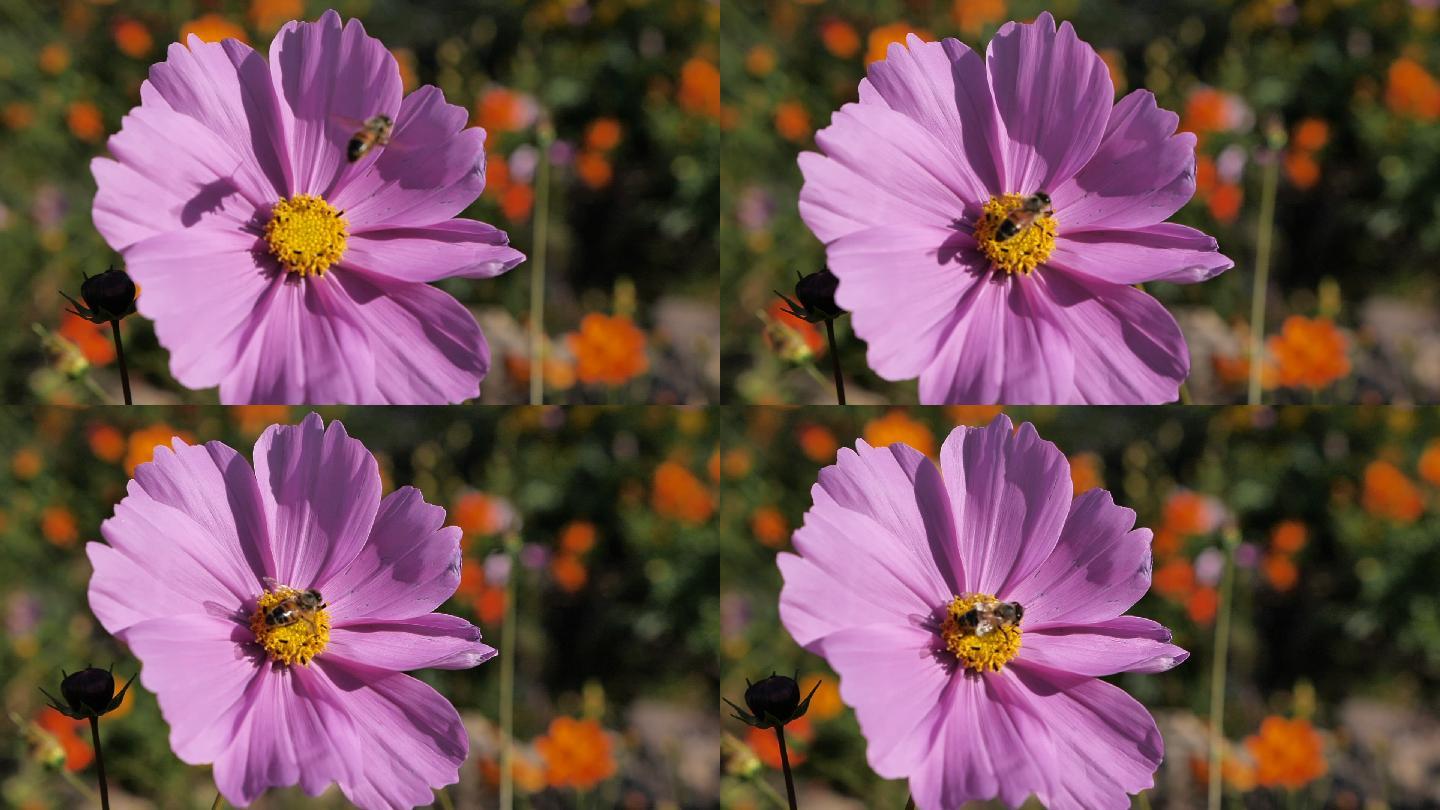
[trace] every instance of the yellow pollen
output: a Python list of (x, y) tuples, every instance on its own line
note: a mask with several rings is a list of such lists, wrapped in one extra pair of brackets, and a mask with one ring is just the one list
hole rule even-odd
[(289, 665), (297, 664), (306, 665), (326, 648), (330, 635), (330, 620), (327, 611), (323, 609), (316, 611), (311, 620), (299, 617), (292, 623), (281, 626), (268, 626), (265, 617), (270, 610), (292, 596), (298, 596), (300, 592), (289, 587), (281, 587), (274, 591), (267, 591), (259, 596), (257, 606), (250, 619), (250, 627), (258, 643), (265, 649), (271, 660)]
[(275, 202), (264, 232), (270, 252), (286, 270), (304, 277), (312, 275), (323, 276), (326, 270), (340, 259), (345, 252), (348, 223), (335, 208), (320, 197), (302, 194)]
[(1008, 274), (1028, 275), (1047, 260), (1054, 248), (1058, 222), (1053, 214), (1037, 216), (1031, 225), (1003, 241), (997, 241), (996, 236), (1001, 225), (1011, 213), (1019, 209), (1026, 197), (1018, 194), (1006, 194), (992, 198), (984, 204), (983, 212), (975, 226), (974, 235), (980, 249), (991, 261), (993, 265)]
[(1018, 654), (1021, 644), (1021, 631), (1018, 624), (995, 624), (985, 635), (978, 635), (969, 628), (962, 626), (961, 618), (979, 603), (995, 603), (997, 598), (986, 594), (970, 594), (963, 597), (956, 595), (946, 609), (946, 615), (941, 627), (941, 635), (947, 650), (953, 654), (963, 666), (977, 673), (987, 671), (997, 672)]

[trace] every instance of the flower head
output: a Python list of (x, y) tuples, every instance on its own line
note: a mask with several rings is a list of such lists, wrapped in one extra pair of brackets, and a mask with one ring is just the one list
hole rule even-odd
[(613, 775), (617, 769), (610, 742), (603, 729), (594, 721), (557, 716), (551, 723), (546, 735), (536, 740), (535, 747), (545, 764), (545, 781), (553, 787), (571, 787), (583, 790), (589, 790)]
[(1290, 720), (1277, 716), (1271, 716), (1263, 719), (1258, 734), (1246, 737), (1245, 746), (1256, 762), (1256, 783), (1268, 787), (1278, 786), (1294, 790), (1301, 788), (1324, 775), (1329, 770), (1323, 751), (1323, 739), (1308, 721), (1302, 718)]
[(46, 696), (50, 698), (52, 708), (73, 719), (85, 719), (102, 716), (118, 708), (123, 701), (135, 676), (126, 681), (120, 692), (116, 694), (113, 671), (88, 667), (75, 673), (64, 675), (60, 687), (65, 702), (64, 706), (46, 691)]
[(404, 672), (422, 668), (464, 669), (495, 655), (468, 620), (431, 612), (454, 593), (461, 577), (460, 529), (444, 526), (445, 513), (408, 486), (383, 497), (377, 460), (336, 421), (327, 427), (313, 414), (296, 426), (270, 426), (256, 442), (253, 468), (240, 454), (218, 441), (192, 447), (179, 439), (136, 468), (126, 496), (101, 528), (106, 542), (86, 546), (94, 569), (89, 588), (90, 606), (103, 626), (128, 645), (141, 662), (140, 682), (157, 696), (175, 754), (188, 764), (213, 763), (216, 785), (231, 804), (247, 805), (268, 788), (298, 784), (313, 797), (334, 781), (352, 803), (365, 808), (408, 807), (432, 801), (432, 788), (454, 783), (468, 750), (468, 736), (454, 707), (440, 693)]
[[(212, 42), (209, 28), (170, 46), (165, 61), (153, 65), (135, 106), (109, 141), (110, 157), (91, 162), (98, 188), (93, 207), (95, 225), (145, 290), (138, 311), (152, 320), (176, 380), (193, 389), (218, 386), (222, 403), (448, 403), (476, 397), (490, 363), (487, 342), (466, 307), (427, 282), (498, 276), (523, 260), (502, 231), (482, 222), (455, 218), (484, 190), (484, 130), (465, 127), (468, 115), (428, 85), (404, 97), (396, 58), (358, 22), (328, 11), (316, 22), (290, 22), (278, 31), (265, 57), (234, 37)], [(351, 143), (362, 132), (389, 131), (352, 159)]]
[(1048, 807), (1128, 808), (1128, 795), (1152, 786), (1164, 746), (1154, 720), (1138, 701), (1099, 678), (1122, 672), (1162, 672), (1184, 661), (1189, 653), (1170, 643), (1170, 631), (1153, 621), (1123, 613), (1150, 588), (1150, 530), (1133, 528), (1135, 516), (1100, 488), (1075, 496), (1066, 457), (1026, 423), (1017, 432), (1003, 413), (984, 428), (956, 428), (941, 447), (939, 467), (905, 444), (841, 450), (836, 464), (821, 471), (804, 524), (793, 536), (797, 554), (781, 553), (780, 619), (798, 644), (825, 657), (840, 678), (840, 695), (857, 713), (871, 767), (884, 778), (906, 778), (920, 810), (951, 810), (969, 801), (997, 797), (1015, 807), (1033, 793)]
[(856, 104), (846, 104), (815, 137), (820, 151), (801, 154), (800, 214), (826, 246), (829, 267), (839, 279), (836, 303), (851, 313), (855, 334), (867, 342), (870, 367), (893, 381), (917, 377), (923, 403), (1157, 403), (1175, 400), (1189, 369), (1189, 353), (1176, 322), (1160, 304), (1133, 285), (1153, 281), (1188, 283), (1209, 279), (1232, 266), (1212, 238), (1194, 229), (1167, 222), (1195, 193), (1195, 134), (1176, 132), (1178, 116), (1157, 106), (1152, 93), (1138, 89), (1116, 102), (1108, 68), (1095, 50), (1045, 12), (1032, 24), (1006, 23), (991, 42), (985, 59), (954, 38), (931, 44), (912, 34), (870, 65)]
[(93, 323), (103, 323), (120, 320), (136, 311), (137, 286), (124, 270), (112, 268), (95, 276), (86, 276), (81, 286), (82, 305), (64, 292), (60, 293), (73, 305), (72, 313)]

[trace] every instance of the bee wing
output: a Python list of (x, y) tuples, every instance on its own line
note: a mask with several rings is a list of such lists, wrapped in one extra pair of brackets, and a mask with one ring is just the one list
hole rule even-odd
[(275, 591), (279, 591), (285, 587), (277, 580), (268, 576), (262, 576), (262, 581), (266, 586), (268, 590)]

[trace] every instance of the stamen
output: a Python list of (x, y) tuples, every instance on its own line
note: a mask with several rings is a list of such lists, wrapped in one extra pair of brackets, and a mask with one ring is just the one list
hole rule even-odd
[(334, 207), (318, 196), (301, 194), (275, 203), (263, 232), (271, 253), (287, 271), (306, 277), (312, 275), (323, 276), (326, 270), (343, 256), (346, 245), (348, 223)]
[(947, 650), (953, 654), (963, 666), (977, 673), (987, 671), (997, 672), (1018, 654), (1021, 644), (1021, 633), (1018, 618), (1012, 622), (987, 620), (979, 631), (973, 625), (974, 616), (966, 617), (978, 605), (983, 612), (987, 607), (992, 608), (1001, 603), (993, 596), (979, 593), (955, 597), (945, 609), (946, 615), (941, 626), (941, 635)]
[(321, 609), (308, 616), (295, 616), (293, 622), (277, 626), (266, 623), (266, 617), (271, 609), (291, 598), (299, 596), (300, 590), (281, 585), (274, 590), (263, 593), (258, 597), (257, 606), (250, 619), (250, 627), (258, 643), (265, 649), (271, 660), (288, 665), (297, 664), (306, 665), (326, 648), (330, 635), (330, 619), (326, 610)]
[(1058, 224), (1054, 214), (1041, 214), (1036, 216), (1031, 224), (1003, 241), (996, 238), (1001, 226), (1012, 213), (1020, 209), (1026, 197), (1019, 194), (1005, 194), (990, 199), (984, 206), (983, 211), (975, 226), (974, 235), (980, 249), (991, 261), (994, 266), (1008, 274), (1028, 275), (1047, 260), (1054, 248)]

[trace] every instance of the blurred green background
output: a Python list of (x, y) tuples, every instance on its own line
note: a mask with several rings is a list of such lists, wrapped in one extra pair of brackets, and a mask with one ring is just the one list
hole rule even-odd
[[(815, 149), (813, 135), (843, 103), (854, 101), (867, 63), (911, 30), (930, 40), (954, 36), (981, 52), (1000, 25), (1050, 10), (1102, 54), (1114, 78), (1118, 95), (1147, 88), (1199, 138), (1196, 198), (1173, 219), (1213, 234), (1236, 267), (1215, 280), (1195, 286), (1146, 285), (1177, 317), (1193, 354), (1190, 392), (1195, 402), (1220, 404), (1245, 401), (1250, 317), (1265, 175), (1274, 173), (1276, 199), (1264, 335), (1282, 337), (1262, 351), (1267, 402), (1431, 402), (1440, 396), (1440, 322), (1434, 273), (1440, 252), (1440, 13), (1434, 0), (1173, 0), (1145, 4), (1112, 0), (890, 0), (801, 3), (773, 0), (728, 5), (721, 31), (724, 122), (721, 236), (725, 396), (755, 402), (834, 402), (823, 332), (780, 315), (772, 289), (789, 294), (797, 272), (810, 273), (823, 267), (824, 249), (798, 217), (799, 152)], [(852, 402), (915, 402), (915, 382), (886, 383), (866, 368), (864, 346), (843, 318), (836, 324)]]
[[(716, 806), (718, 729), (710, 708), (718, 683), (717, 545), (712, 519), (717, 499), (711, 474), (719, 430), (708, 411), (683, 408), (321, 409), (378, 456), (385, 492), (412, 484), (464, 531), (465, 562), (460, 589), (440, 610), (470, 618), (497, 649), (513, 634), (517, 807), (703, 808)], [(36, 810), (98, 805), (88, 729), (45, 709), (40, 687), (57, 694), (61, 671), (113, 664), (118, 678), (136, 673), (139, 663), (96, 623), (85, 598), (91, 567), (83, 552), (123, 494), (129, 471), (175, 434), (193, 441), (221, 440), (250, 458), (254, 439), (272, 422), (299, 422), (303, 408), (0, 409), (0, 608), (6, 624), (0, 648), (0, 806)], [(208, 768), (187, 766), (173, 755), (155, 699), (136, 682), (131, 704), (101, 721), (109, 780), (116, 807), (207, 808), (216, 791)], [(457, 807), (496, 807), (502, 656), (471, 670), (414, 672), (456, 704), (471, 733), (471, 754), (449, 795)], [(252, 807), (344, 806), (337, 789), (316, 803), (289, 789), (270, 792)], [(561, 761), (543, 753), (551, 743), (575, 754)]]
[[(121, 262), (92, 226), (90, 209), (95, 187), (88, 165), (139, 98), (140, 83), (182, 33), (243, 39), (264, 54), (275, 31), (289, 19), (316, 19), (327, 7), (359, 20), (396, 55), (407, 90), (433, 83), (488, 131), (487, 189), (463, 215), (507, 229), (513, 245), (533, 259), (539, 124), (548, 119), (554, 126), (546, 297), (546, 402), (704, 402), (716, 399), (719, 381), (715, 231), (718, 219), (719, 77), (716, 68), (719, 7), (713, 0), (488, 0), (477, 2), (374, 0), (126, 0), (2, 0), (0, 10), (0, 279), (8, 291), (0, 315), (9, 326), (0, 339), (0, 397), (9, 402), (103, 403), (120, 401), (108, 333), (62, 313), (61, 288), (76, 296), (82, 276)], [(494, 281), (450, 280), (439, 285), (475, 312), (491, 344), (493, 365), (481, 397), (490, 402), (527, 401), (531, 260)], [(124, 324), (138, 403), (215, 402), (215, 391), (191, 392), (174, 381), (148, 323), (134, 317)], [(624, 339), (622, 357), (590, 359), (596, 346)], [(595, 320), (582, 332), (582, 317), (591, 313), (618, 321)]]
[[(1434, 808), (1440, 802), (1440, 593), (1440, 409), (1362, 408), (1028, 408), (1006, 409), (1016, 422), (1029, 421), (1069, 457), (1077, 491), (1101, 485), (1155, 534), (1153, 590), (1130, 611), (1168, 625), (1191, 658), (1169, 673), (1111, 678), (1153, 711), (1166, 741), (1166, 755), (1154, 788), (1135, 807), (1205, 807), (1210, 699), (1228, 526), (1233, 526), (1235, 573), (1223, 723), (1225, 807)], [(822, 681), (808, 715), (786, 734), (802, 761), (796, 770), (803, 806), (902, 808), (905, 784), (880, 780), (868, 767), (854, 713), (839, 702), (835, 676), (820, 657), (803, 652), (779, 624), (777, 606), (781, 580), (775, 559), (811, 504), (810, 489), (841, 446), (906, 442), (933, 457), (957, 423), (986, 425), (998, 408), (881, 409), (856, 408), (736, 409), (724, 417), (721, 534), (721, 694), (739, 703), (747, 679), (798, 672), (804, 691)], [(727, 750), (722, 805), (738, 808), (769, 808), (771, 790), (783, 793), (773, 736), (726, 718), (724, 727)]]

